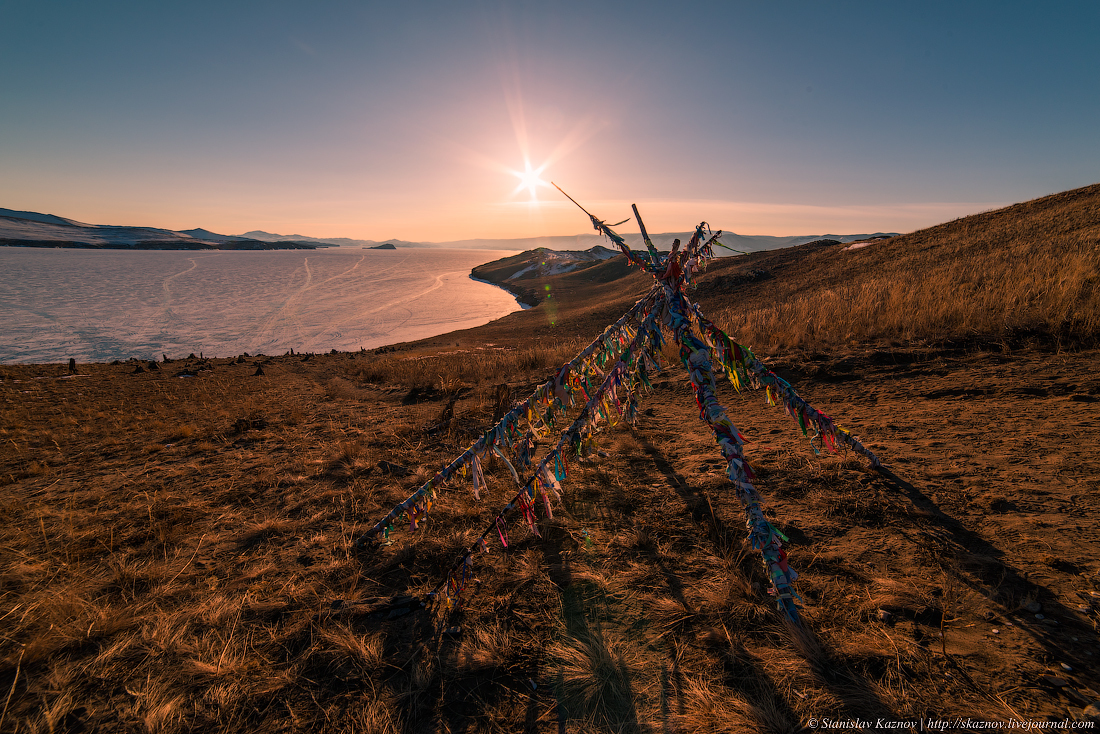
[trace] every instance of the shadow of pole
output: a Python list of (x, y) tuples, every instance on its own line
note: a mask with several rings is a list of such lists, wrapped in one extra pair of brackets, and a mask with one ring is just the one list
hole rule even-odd
[[(742, 543), (717, 514), (707, 494), (691, 488), (685, 478), (677, 472), (660, 448), (643, 435), (639, 435), (639, 442), (669, 484), (683, 501), (693, 523), (698, 524), (706, 523), (710, 531), (712, 539), (720, 552), (728, 558), (732, 558), (744, 579), (756, 579), (760, 589), (764, 587), (767, 582), (758, 563), (754, 563), (750, 557), (741, 550)], [(676, 598), (688, 609), (687, 604), (682, 595)]]
[[(996, 603), (996, 597), (1006, 590), (1017, 596), (1041, 599), (1049, 618), (1053, 613), (1065, 620), (1074, 619), (1073, 613), (1059, 601), (1058, 596), (1048, 588), (1034, 582), (1018, 569), (1006, 562), (1004, 552), (954, 517), (946, 513), (916, 485), (884, 466), (876, 469), (895, 489), (904, 494), (915, 507), (923, 511), (950, 535), (950, 543), (972, 557), (985, 557), (996, 560), (998, 571), (996, 581), (984, 579), (976, 582), (960, 569), (956, 563), (954, 567), (942, 569)], [(1055, 660), (1075, 659), (1079, 669), (1086, 669), (1090, 661), (1081, 657), (1078, 649), (1067, 642), (1060, 643), (1053, 634), (1056, 630), (1065, 630), (1070, 626), (1061, 624), (1055, 627), (1030, 623), (1016, 626), (1029, 635)], [(1006, 615), (1019, 610), (1005, 608)], [(1090, 631), (1082, 626), (1081, 635)]]
[[(853, 717), (874, 713), (880, 716), (890, 716), (892, 712), (876, 693), (868, 680), (841, 664), (825, 651), (811, 631), (797, 628), (785, 620), (780, 620), (793, 646), (811, 667), (819, 681), (842, 701), (846, 711)], [(684, 501), (693, 521), (707, 523), (712, 531), (712, 538), (721, 551), (735, 559), (737, 566), (746, 579), (757, 579), (761, 589), (766, 583), (758, 564), (735, 543), (733, 534), (717, 514), (708, 496), (690, 488), (687, 482), (675, 469), (660, 449), (642, 436), (640, 442), (670, 485)], [(750, 701), (761, 700), (763, 705), (753, 704), (754, 715), (761, 717), (761, 726), (769, 727), (800, 726), (799, 719), (787, 699), (763, 669), (756, 663), (745, 649), (731, 639), (726, 659), (727, 677), (745, 692)]]
[(870, 716), (892, 718), (897, 714), (883, 701), (866, 676), (860, 675), (835, 657), (823, 646), (803, 619), (804, 626), (800, 628), (785, 622), (784, 625), (795, 649), (806, 662), (818, 683), (835, 695), (842, 703), (846, 714), (854, 719)]

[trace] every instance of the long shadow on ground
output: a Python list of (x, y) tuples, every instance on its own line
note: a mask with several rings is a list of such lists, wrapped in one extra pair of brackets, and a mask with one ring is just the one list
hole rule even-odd
[[(817, 642), (811, 631), (788, 629), (794, 649), (805, 658), (821, 684), (841, 700), (847, 714), (853, 717), (873, 715), (889, 717), (893, 713), (881, 699), (868, 679), (847, 667), (836, 655), (831, 654)], [(766, 700), (779, 719), (798, 722), (798, 717), (780, 688), (744, 648), (730, 639), (730, 649), (722, 656), (727, 674), (727, 684), (738, 689), (750, 700)], [(706, 522), (711, 529), (713, 541), (728, 554), (736, 546), (735, 536), (715, 511), (707, 496), (690, 487), (685, 478), (679, 474), (661, 449), (644, 437), (639, 437), (642, 446), (673, 489), (683, 500), (693, 522)], [(755, 553), (738, 553), (737, 557), (740, 570), (745, 577), (756, 579), (763, 589), (766, 583)]]
[[(995, 600), (999, 597), (1018, 599), (1025, 597), (1041, 601), (1047, 617), (1056, 616), (1064, 620), (1074, 620), (1074, 614), (1060, 602), (1057, 595), (1045, 586), (1036, 583), (1006, 561), (1004, 552), (954, 517), (946, 513), (918, 487), (885, 466), (878, 470), (892, 487), (907, 497), (914, 507), (924, 512), (936, 528), (945, 532), (929, 534), (933, 541), (939, 543), (944, 554), (956, 554), (960, 568), (946, 568), (978, 593)], [(1100, 679), (1083, 671), (1092, 670), (1088, 660), (1080, 656), (1080, 650), (1070, 643), (1068, 633), (1073, 627), (1063, 624), (1052, 626), (1029, 623), (1016, 626), (1032, 637), (1045, 651), (1051, 660), (1072, 660), (1078, 673), (1090, 679), (1092, 687), (1096, 686)], [(1081, 626), (1077, 634), (1086, 634), (1090, 631)], [(1067, 638), (1063, 641), (1056, 638), (1059, 632)], [(1073, 692), (1062, 691), (1073, 699)], [(1013, 613), (1015, 609), (1005, 609), (1006, 613)]]

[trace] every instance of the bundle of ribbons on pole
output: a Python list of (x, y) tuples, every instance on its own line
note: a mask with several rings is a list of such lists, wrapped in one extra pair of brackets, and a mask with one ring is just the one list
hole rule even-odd
[[(779, 610), (791, 623), (800, 624), (793, 584), (798, 575), (789, 565), (782, 543), (788, 540), (764, 515), (761, 497), (753, 485), (754, 474), (742, 451), (745, 440), (716, 397), (715, 368), (736, 387), (765, 388), (769, 405), (781, 405), (799, 424), (815, 451), (825, 447), (836, 454), (844, 446), (866, 457), (875, 468), (881, 466), (879, 459), (846, 430), (800, 397), (791, 385), (766, 367), (749, 349), (737, 343), (710, 321), (683, 291), (714, 256), (713, 246), (727, 247), (720, 242), (721, 230), (711, 233), (705, 221), (699, 224), (683, 249), (677, 239), (668, 253), (659, 252), (649, 237), (636, 206), (632, 207), (647, 249), (645, 253), (632, 251), (621, 236), (562, 191), (590, 217), (593, 227), (620, 248), (630, 263), (653, 275), (654, 288), (545, 384), (541, 385), (463, 453), (394, 508), (356, 541), (361, 545), (389, 533), (396, 521), (408, 520), (411, 531), (427, 516), (436, 497), (435, 490), (457, 473), (469, 470), (476, 500), (485, 486), (482, 463), (491, 454), (502, 460), (520, 489), (457, 560), (429, 597), (442, 599), (449, 610), (461, 602), (461, 595), (471, 577), (474, 552), (486, 552), (494, 535), (505, 548), (509, 542), (509, 515), (517, 511), (530, 532), (539, 536), (537, 502), (541, 498), (546, 518), (553, 517), (553, 499), (561, 504), (561, 484), (569, 475), (569, 454), (584, 457), (602, 420), (612, 425), (624, 419), (633, 424), (640, 390), (650, 387), (648, 373), (660, 367), (664, 328), (672, 335), (691, 382), (701, 419), (708, 424), (727, 464), (727, 472), (745, 514), (749, 542), (759, 553)], [(578, 394), (586, 399), (579, 414), (537, 465), (533, 456), (538, 440), (549, 437), (559, 417), (567, 415)], [(518, 468), (530, 471), (525, 481), (520, 479)]]
[(602, 383), (593, 391), (577, 417), (561, 435), (557, 443), (534, 468), (514, 497), (502, 508), (470, 547), (465, 550), (449, 571), (446, 577), (428, 596), (434, 599), (441, 591), (444, 604), (450, 609), (457, 605), (470, 577), (473, 556), (476, 550), (489, 551), (488, 541), (495, 534), (503, 547), (508, 547), (509, 526), (505, 516), (517, 510), (532, 534), (540, 535), (537, 526), (537, 501), (541, 496), (546, 517), (553, 518), (551, 495), (561, 504), (561, 482), (567, 479), (569, 474), (568, 449), (576, 456), (584, 456), (586, 446), (598, 428), (601, 418), (611, 426), (623, 419), (631, 419), (631, 409), (618, 398), (619, 389), (625, 386), (627, 403), (636, 403), (636, 392), (648, 382), (646, 371), (656, 368), (663, 343), (659, 325), (659, 315), (663, 309), (653, 308), (641, 324), (635, 337), (622, 353), (617, 362), (606, 374)]
[(875, 454), (863, 446), (859, 440), (825, 414), (800, 397), (791, 385), (766, 367), (749, 349), (731, 340), (728, 335), (703, 316), (697, 305), (692, 305), (693, 313), (704, 337), (711, 348), (715, 357), (733, 385), (739, 389), (743, 383), (758, 389), (762, 386), (766, 389), (769, 404), (776, 405), (781, 402), (789, 415), (799, 422), (804, 435), (808, 435), (807, 425), (814, 427), (815, 436), (811, 438), (811, 446), (818, 453), (818, 447), (813, 447), (813, 440), (835, 452), (839, 450), (838, 442), (868, 459), (873, 467), (881, 467), (881, 462)]
[[(407, 518), (412, 531), (426, 517), (436, 498), (436, 489), (442, 486), (457, 473), (469, 470), (476, 499), (480, 499), (480, 491), (485, 485), (482, 464), (490, 453), (503, 460), (514, 476), (518, 476), (514, 463), (505, 458), (503, 449), (514, 452), (514, 461), (524, 468), (529, 467), (534, 442), (541, 435), (553, 429), (558, 415), (572, 405), (574, 393), (587, 394), (595, 375), (602, 375), (602, 368), (617, 355), (631, 338), (631, 321), (642, 321), (653, 306), (658, 293), (653, 289), (572, 360), (564, 365), (553, 379), (546, 381), (504, 415), (496, 425), (475, 441), (461, 454), (401, 502), (357, 539), (357, 545), (363, 546), (382, 533), (386, 538), (396, 522)], [(520, 432), (521, 419), (527, 422), (527, 431)]]

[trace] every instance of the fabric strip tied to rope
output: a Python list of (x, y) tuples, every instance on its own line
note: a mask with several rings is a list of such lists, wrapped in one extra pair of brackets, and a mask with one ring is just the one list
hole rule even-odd
[[(406, 515), (413, 530), (431, 509), (434, 490), (458, 471), (471, 471), (475, 497), (486, 487), (481, 461), (489, 452), (501, 459), (520, 488), (430, 594), (433, 598), (442, 589), (447, 608), (457, 605), (472, 573), (472, 556), (475, 550), (488, 551), (487, 540), (494, 532), (506, 549), (510, 542), (505, 515), (516, 509), (532, 533), (539, 536), (537, 509), (540, 494), (546, 517), (553, 517), (552, 498), (561, 503), (561, 482), (568, 478), (567, 448), (579, 454), (591, 448), (600, 420), (609, 425), (636, 419), (638, 389), (650, 388), (649, 371), (661, 368), (662, 328), (668, 328), (679, 348), (679, 357), (690, 378), (700, 419), (708, 424), (727, 464), (729, 480), (743, 508), (749, 542), (758, 551), (780, 611), (794, 624), (800, 624), (793, 585), (797, 576), (782, 545), (788, 539), (764, 516), (761, 498), (752, 483), (754, 475), (742, 451), (744, 439), (716, 398), (715, 370), (717, 366), (736, 389), (763, 387), (769, 404), (781, 405), (809, 438), (815, 451), (820, 447), (836, 452), (841, 444), (868, 458), (874, 467), (880, 465), (878, 458), (847, 431), (802, 399), (793, 388), (711, 322), (682, 292), (713, 255), (712, 245), (724, 246), (703, 221), (685, 246), (662, 256), (651, 243), (635, 208), (649, 253), (634, 253), (609, 226), (586, 211), (595, 229), (610, 238), (631, 262), (653, 275), (655, 287), (589, 346), (501, 419), (498, 424), (370, 529), (358, 542), (363, 543), (383, 532), (388, 536), (394, 520)], [(532, 470), (534, 442), (553, 432), (557, 414), (564, 415), (578, 396), (585, 400), (581, 412)], [(530, 472), (523, 482), (516, 467)], [(528, 428), (519, 427), (521, 417)]]

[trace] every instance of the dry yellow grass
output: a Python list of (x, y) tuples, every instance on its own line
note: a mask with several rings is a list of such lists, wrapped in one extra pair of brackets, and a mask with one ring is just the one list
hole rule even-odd
[(959, 220), (851, 250), (845, 245), (799, 248), (724, 261), (702, 282), (711, 283), (721, 272), (767, 270), (773, 277), (743, 285), (732, 293), (702, 297), (710, 312), (741, 341), (765, 349), (797, 348), (813, 350), (872, 341), (903, 343), (940, 340), (1041, 338), (1059, 340), (1067, 344), (1096, 344), (1100, 327), (1100, 184)]
[(411, 355), (403, 353), (381, 356), (356, 369), (352, 374), (356, 379), (369, 383), (394, 384), (408, 387), (435, 388), (446, 393), (453, 392), (464, 384), (473, 385), (496, 380), (513, 380), (526, 377), (540, 378), (571, 360), (588, 342), (579, 338), (567, 338), (558, 342), (544, 345), (511, 347), (497, 346)]
[[(1074, 696), (1100, 696), (1087, 654), (1100, 646), (1076, 593), (1100, 592), (1097, 510), (1086, 499), (1100, 467), (1073, 432), (1094, 433), (1095, 357), (1039, 351), (1010, 364), (980, 354), (952, 364), (942, 351), (912, 350), (905, 371), (841, 354), (861, 390), (808, 379), (811, 400), (860, 432), (902, 477), (873, 474), (849, 457), (816, 457), (786, 417), (723, 384), (721, 399), (753, 442), (747, 446), (772, 523), (788, 534), (807, 630), (797, 635), (779, 623), (755, 554), (743, 541), (743, 517), (676, 361), (644, 398), (638, 431), (623, 426), (600, 436), (606, 458), (574, 463), (562, 506), (534, 537), (519, 522), (510, 525), (509, 547), (478, 556), (463, 608), (451, 614), (418, 604), (514, 489), (506, 468), (487, 463), (490, 491), (480, 504), (460, 481), (442, 491), (430, 518), (416, 534), (399, 527), (386, 545), (359, 553), (354, 538), (490, 426), (501, 383), (517, 397), (540, 382), (626, 309), (646, 283), (636, 274), (601, 283), (612, 267), (599, 266), (566, 281), (553, 327), (541, 306), (496, 324), (385, 353), (263, 359), (265, 377), (253, 377), (257, 364), (215, 359), (199, 377), (177, 378), (169, 370), (133, 375), (126, 366), (83, 365), (74, 379), (59, 365), (0, 367), (0, 694), (4, 731), (493, 732), (682, 732), (801, 731), (810, 717), (1077, 717), (1083, 704), (1062, 689), (1044, 689), (1041, 677), (1065, 661)], [(1096, 187), (856, 250), (813, 248), (720, 261), (701, 280), (698, 299), (742, 343), (833, 350), (854, 341), (879, 346), (913, 340), (1018, 339), (1021, 331), (1088, 343), (1096, 337)], [(748, 268), (768, 269), (772, 276), (727, 287), (716, 283)], [(970, 370), (980, 370), (989, 404), (967, 398)], [(1025, 605), (1039, 601), (1058, 627), (1032, 622)], [(408, 475), (382, 473), (381, 461), (406, 467)], [(919, 272), (940, 291), (912, 286)], [(435, 428), (450, 402), (447, 430)], [(609, 303), (590, 300), (609, 288)]]

